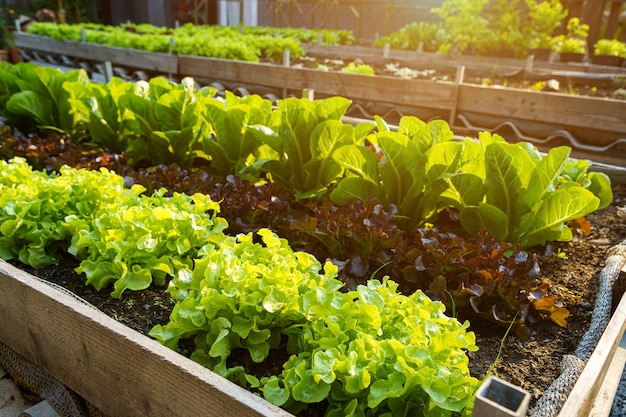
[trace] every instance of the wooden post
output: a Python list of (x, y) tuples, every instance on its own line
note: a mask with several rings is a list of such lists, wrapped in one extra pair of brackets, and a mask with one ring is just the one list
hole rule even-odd
[(111, 81), (113, 78), (114, 74), (112, 64), (110, 61), (106, 61), (104, 64), (104, 74), (105, 80), (107, 83)]
[(66, 23), (66, 15), (65, 11), (63, 7), (63, 2), (62, 0), (58, 0), (57, 20), (59, 24), (60, 23), (62, 24)]
[(465, 66), (461, 65), (457, 67), (455, 79), (455, 83), (454, 98), (450, 111), (449, 120), (448, 122), (451, 128), (454, 124), (456, 117), (458, 101), (460, 87), (464, 80), (464, 76)]
[(619, 23), (620, 12), (624, 2), (623, 0), (611, 0), (610, 11), (606, 29), (605, 38), (611, 39), (615, 36)]
[(529, 54), (526, 60), (526, 64), (525, 69), (527, 72), (531, 72), (533, 71), (534, 61), (534, 54)]
[(587, 49), (593, 53), (593, 47), (599, 37), (599, 33), (602, 23), (606, 1), (607, 0), (595, 0), (592, 8), (588, 1), (588, 4), (585, 8), (582, 22), (588, 24), (590, 29), (588, 38), (587, 39)]

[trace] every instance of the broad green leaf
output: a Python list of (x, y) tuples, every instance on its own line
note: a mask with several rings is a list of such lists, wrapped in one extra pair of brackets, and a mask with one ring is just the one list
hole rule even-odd
[(341, 180), (333, 190), (330, 195), (330, 199), (336, 204), (345, 204), (349, 199), (360, 200), (365, 200), (368, 198), (373, 196), (381, 200), (383, 191), (376, 185), (371, 182), (359, 177), (349, 177)]
[(485, 182), (486, 202), (500, 209), (508, 217), (509, 230), (513, 229), (523, 215), (531, 209), (525, 202), (526, 200), (525, 194), (535, 165), (526, 152), (518, 146), (502, 143), (493, 143), (486, 148), (485, 155), (486, 175)]
[(531, 207), (543, 198), (546, 193), (555, 191), (555, 185), (560, 174), (566, 165), (570, 152), (570, 148), (562, 146), (551, 149), (537, 164), (531, 176), (528, 188), (525, 194), (525, 199), (528, 205)]
[(46, 97), (40, 95), (33, 91), (28, 90), (13, 94), (6, 104), (7, 110), (16, 114), (28, 116), (34, 118), (37, 124), (41, 126), (56, 126), (60, 123), (54, 117), (53, 107), (54, 103)]
[(435, 120), (421, 126), (420, 129), (411, 136), (411, 140), (419, 147), (420, 151), (424, 153), (435, 145), (441, 143), (451, 141), (454, 136), (448, 124), (442, 120)]
[(338, 148), (333, 154), (333, 159), (352, 174), (375, 185), (379, 185), (378, 170), (378, 166), (377, 157), (375, 153), (369, 149), (355, 145), (349, 145)]
[(290, 396), (290, 392), (287, 386), (285, 386), (283, 382), (275, 377), (271, 377), (268, 382), (263, 385), (262, 389), (264, 398), (271, 403), (277, 406), (281, 406), (289, 400)]
[(601, 209), (606, 207), (612, 202), (613, 198), (613, 194), (609, 177), (605, 174), (601, 172), (590, 172), (587, 177), (589, 181), (589, 186), (586, 188), (601, 200), (597, 209)]
[(393, 132), (386, 132), (388, 133), (379, 134), (378, 143), (384, 155), (379, 165), (380, 178), (387, 197), (387, 202), (400, 206), (404, 198), (414, 183), (414, 176), (416, 176), (424, 162), (424, 156), (414, 144), (404, 135)]
[[(562, 236), (569, 236), (571, 240), (571, 231), (563, 224), (568, 221), (583, 217), (597, 209), (599, 206), (600, 200), (589, 191), (583, 188), (573, 187), (566, 190), (559, 190), (547, 196), (536, 211), (533, 226), (525, 237), (526, 245), (531, 246), (537, 244), (542, 244), (549, 240), (556, 234)], [(563, 239), (559, 236), (559, 240)]]
[(474, 206), (479, 204), (483, 198), (484, 194), (484, 188), (483, 181), (478, 175), (462, 173), (460, 174), (452, 175), (442, 179), (448, 186), (445, 191), (441, 194), (441, 198), (447, 205), (459, 208), (460, 209), (467, 206)]
[(368, 407), (373, 408), (377, 407), (382, 402), (391, 398), (396, 398), (400, 396), (404, 390), (404, 385), (405, 379), (403, 375), (399, 373), (394, 373), (389, 375), (389, 379), (380, 379), (372, 383), (369, 394), (367, 398)]
[(504, 242), (509, 233), (508, 226), (508, 218), (504, 212), (497, 207), (486, 203), (481, 203), (477, 206), (467, 206), (462, 208), (459, 214), (461, 223), (464, 229), (471, 235), (475, 235), (482, 228), (486, 229), (500, 242)]
[(344, 115), (347, 110), (351, 104), (350, 100), (346, 98), (338, 96), (334, 96), (323, 100), (319, 100), (315, 102), (316, 112), (318, 116), (321, 120), (334, 120), (339, 121)]

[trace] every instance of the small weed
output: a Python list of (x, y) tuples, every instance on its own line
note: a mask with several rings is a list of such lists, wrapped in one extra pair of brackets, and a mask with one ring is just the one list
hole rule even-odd
[(341, 72), (346, 73), (366, 75), (375, 75), (375, 71), (371, 66), (367, 64), (351, 62), (346, 66), (341, 69)]
[(536, 91), (543, 91), (545, 87), (546, 83), (546, 81), (539, 81), (530, 86), (530, 88), (531, 90)]

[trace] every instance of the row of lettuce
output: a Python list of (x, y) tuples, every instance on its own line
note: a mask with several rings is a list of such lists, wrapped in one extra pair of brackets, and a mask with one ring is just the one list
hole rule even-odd
[[(0, 163), (0, 256), (38, 267), (54, 263), (60, 250), (72, 254), (81, 262), (77, 270), (98, 290), (113, 285), (113, 297), (154, 285), (165, 285), (176, 303), (168, 324), (155, 327), (150, 334), (172, 349), (183, 339), (194, 338), (193, 359), (263, 395), (268, 401), (297, 413), (318, 402), (328, 404), (327, 415), (455, 415), (469, 410), (478, 381), (469, 374), (466, 351), (476, 349), (473, 333), (455, 319), (444, 316), (444, 305), (427, 297), (420, 289), (407, 295), (400, 292), (397, 283), (382, 277), (349, 288), (338, 278), (338, 266), (293, 249), (289, 242), (268, 229), (240, 235), (227, 235), (228, 222), (219, 216), (221, 206), (205, 194), (166, 194), (164, 188), (148, 195), (141, 185), (125, 186), (124, 178), (107, 170), (89, 171), (65, 167), (52, 174), (32, 169), (22, 158)], [(413, 254), (413, 273), (432, 268), (448, 244), (456, 251), (479, 252), (485, 263), (497, 257), (500, 265), (478, 268), (476, 283), (443, 284), (442, 292), (455, 295), (459, 308), (476, 306), (491, 293), (508, 293), (521, 314), (528, 313), (530, 301), (521, 302), (514, 282), (527, 275), (535, 281), (536, 271), (523, 269), (518, 277), (514, 269), (528, 256), (517, 248), (508, 259), (505, 246), (490, 245), (484, 228), (500, 242), (520, 243), (524, 247), (573, 238), (568, 223), (609, 204), (612, 198), (610, 182), (604, 174), (588, 171), (589, 162), (568, 160), (569, 148), (561, 147), (541, 155), (530, 143), (510, 144), (497, 136), (484, 133), (476, 140), (456, 141), (445, 121), (423, 122), (413, 117), (403, 117), (397, 130), (389, 128), (382, 119), (353, 125), (341, 121), (351, 102), (340, 97), (314, 101), (288, 98), (274, 105), (258, 96), (218, 98), (212, 88), (196, 90), (192, 79), (176, 83), (160, 78), (134, 84), (117, 79), (105, 84), (92, 84), (81, 70), (66, 73), (29, 64), (0, 64), (0, 114), (16, 129), (60, 132), (74, 141), (126, 156), (133, 167), (173, 164), (226, 177), (240, 177), (259, 187), (266, 183), (291, 192), (296, 202), (343, 208), (374, 197), (382, 206), (396, 208), (389, 215), (421, 244), (430, 246), (434, 255)], [(263, 362), (281, 348), (290, 355), (279, 375), (261, 375), (229, 361), (233, 350), (247, 349), (253, 362)], [(428, 233), (429, 224), (447, 210), (457, 212), (460, 228), (455, 233), (480, 237), (473, 247), (453, 245), (455, 234)], [(564, 315), (551, 294), (535, 290), (537, 304), (549, 305), (552, 320), (564, 326)], [(426, 291), (442, 285), (440, 276), (445, 273), (448, 263), (432, 270), (437, 276)], [(371, 218), (362, 219), (357, 212), (343, 216), (373, 227)], [(486, 312), (504, 310), (501, 297), (494, 308), (479, 307)], [(485, 278), (503, 271), (501, 282)], [(495, 318), (507, 324), (514, 313)], [(471, 265), (455, 258), (466, 272)], [(399, 245), (392, 238), (385, 245)]]
[[(444, 0), (440, 6), (430, 10), (434, 18), (409, 23), (395, 31), (376, 39), (372, 44), (376, 47), (389, 46), (394, 49), (420, 50), (445, 54), (472, 53), (482, 55), (492, 55), (506, 51), (521, 59), (536, 50), (604, 55), (626, 56), (626, 47), (617, 39), (601, 39), (594, 45), (588, 45), (589, 27), (567, 9), (560, 0)], [(61, 40), (82, 41), (97, 44), (159, 52), (204, 56), (257, 62), (261, 58), (276, 61), (282, 59), (283, 51), (289, 51), (294, 59), (304, 54), (301, 43), (333, 45), (352, 45), (356, 40), (350, 30), (338, 30), (245, 26), (217, 26), (185, 24), (181, 27), (171, 28), (131, 23), (114, 26), (93, 23), (67, 24), (38, 22), (28, 27), (29, 33)]]
[(484, 227), (501, 242), (520, 242), (526, 247), (553, 241), (568, 241), (573, 236), (566, 223), (609, 205), (612, 199), (610, 180), (604, 173), (588, 172), (589, 162), (569, 160), (570, 148), (558, 147), (543, 155), (529, 143), (508, 144), (501, 136), (483, 133), (475, 140), (456, 141), (447, 123), (439, 120), (426, 123), (412, 116), (402, 117), (397, 130), (391, 130), (381, 118), (352, 125), (341, 121), (351, 102), (341, 97), (312, 101), (307, 99), (287, 98), (273, 106), (271, 102), (256, 95), (239, 97), (229, 94), (222, 100), (212, 88), (195, 89), (193, 79), (187, 78), (178, 84), (161, 78), (133, 83), (115, 79), (106, 84), (91, 83), (82, 69), (63, 73), (54, 69), (27, 64), (11, 65), (4, 63), (0, 66), (0, 111), (11, 126), (27, 131), (35, 127), (58, 131), (77, 141), (86, 141), (109, 152), (124, 153), (130, 164), (149, 166), (175, 163), (184, 168), (202, 165), (209, 172), (224, 175), (237, 175), (253, 183), (268, 180), (292, 192), (299, 199), (323, 199), (341, 205), (352, 199), (363, 200), (373, 197), (385, 205), (395, 204), (404, 229), (412, 231), (430, 222), (447, 206), (458, 210), (462, 226), (469, 235)]
[(291, 57), (296, 58), (303, 56), (304, 51), (300, 43), (320, 43), (328, 45), (355, 43), (352, 32), (343, 30), (259, 27), (242, 25), (238, 26), (215, 26), (186, 24), (176, 28), (160, 27), (148, 24), (127, 23), (115, 26), (93, 23), (69, 24), (61, 24), (45, 22), (36, 22), (28, 27), (27, 33), (56, 39), (143, 50), (152, 52), (169, 53), (256, 62), (262, 58), (282, 62), (284, 51), (289, 51)]
[[(7, 260), (16, 256), (28, 263), (42, 265), (53, 261), (57, 250), (67, 251), (82, 261), (78, 270), (87, 276), (87, 282), (99, 289), (114, 281), (114, 296), (120, 296), (125, 289), (140, 290), (154, 283), (163, 286), (170, 277), (168, 291), (176, 303), (167, 326), (155, 326), (150, 335), (174, 349), (182, 337), (196, 340), (191, 358), (226, 377), (260, 391), (267, 400), (296, 414), (311, 405), (327, 401), (327, 416), (363, 415), (453, 415), (469, 406), (478, 381), (469, 374), (467, 350), (476, 350), (474, 333), (467, 331), (469, 325), (445, 316), (443, 303), (432, 301), (419, 291), (409, 296), (401, 294), (394, 282), (372, 280), (352, 291), (339, 291), (344, 284), (336, 279), (337, 269), (330, 261), (323, 266), (310, 254), (293, 251), (287, 242), (267, 229), (234, 237), (223, 234), (226, 222), (217, 216), (219, 204), (202, 194), (164, 196), (162, 191), (147, 197), (142, 186), (125, 187), (123, 178), (107, 170), (91, 171), (65, 167), (53, 175), (31, 169), (22, 158), (0, 162), (0, 255)], [(256, 377), (241, 366), (230, 366), (228, 360), (235, 349), (245, 349), (255, 363), (267, 361), (284, 344), (289, 355), (280, 374)]]

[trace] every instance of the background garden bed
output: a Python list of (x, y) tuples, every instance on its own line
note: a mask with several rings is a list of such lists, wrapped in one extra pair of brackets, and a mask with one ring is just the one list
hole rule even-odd
[[(434, 81), (427, 79), (404, 79), (387, 75), (373, 77), (364, 75), (322, 71), (308, 68), (187, 56), (180, 56), (143, 52), (128, 60), (128, 50), (76, 42), (63, 41), (16, 32), (16, 45), (26, 51), (42, 51), (89, 63), (108, 61), (115, 67), (143, 69), (179, 78), (191, 76), (201, 83), (222, 85), (231, 90), (264, 95), (269, 94), (276, 98), (288, 95), (301, 96), (305, 90), (319, 98), (340, 94), (354, 101), (350, 115), (357, 117), (370, 117), (377, 113), (392, 123), (402, 115), (414, 115), (424, 120), (439, 118), (448, 121), (457, 134), (475, 135), (483, 129), (502, 134), (510, 141), (530, 141), (544, 150), (554, 146), (567, 145), (573, 147), (573, 156), (587, 158), (618, 165), (626, 155), (626, 101), (607, 97), (596, 97), (517, 89), (500, 86), (477, 85), (464, 82), (461, 58), (447, 68), (454, 68), (455, 76), (447, 81)], [(544, 78), (574, 79), (577, 73), (592, 71), (592, 66), (568, 66), (572, 71), (548, 72)], [(586, 74), (587, 84), (593, 87), (612, 79), (605, 73), (599, 72), (596, 80)], [(524, 61), (504, 59), (490, 66), (520, 64)], [(317, 61), (324, 62), (320, 56), (326, 45), (316, 48)], [(334, 59), (338, 51), (335, 46), (329, 56)], [(445, 62), (445, 56), (431, 59)], [(158, 66), (159, 59), (163, 59), (163, 67)], [(524, 71), (523, 67), (517, 67), (516, 72)], [(469, 65), (479, 65), (470, 59)], [(618, 89), (611, 84), (611, 91)]]

